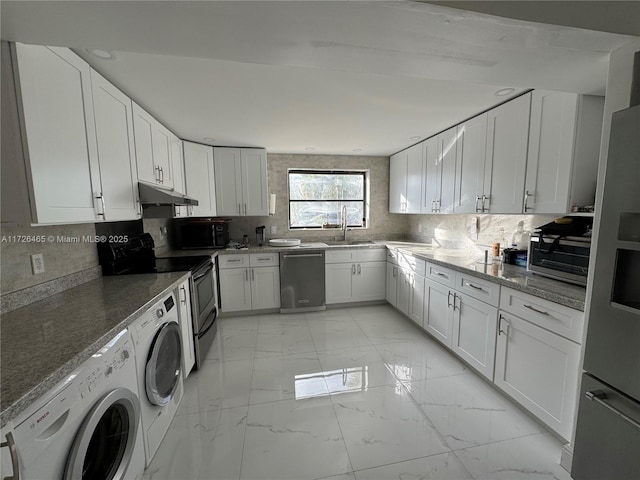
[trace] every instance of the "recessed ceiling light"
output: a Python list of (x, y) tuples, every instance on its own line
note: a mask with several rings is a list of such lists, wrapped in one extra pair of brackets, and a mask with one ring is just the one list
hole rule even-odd
[(362, 149), (356, 148), (358, 149), (353, 149), (353, 152), (362, 152)]
[(207, 137), (203, 138), (203, 141), (208, 142), (214, 142), (215, 140), (215, 139), (210, 137)]
[(421, 136), (414, 136), (410, 137), (410, 140), (418, 140), (422, 138)]
[(498, 96), (506, 96), (511, 94), (516, 91), (515, 90), (514, 88), (504, 88), (495, 92), (495, 95)]
[(306, 147), (305, 150), (308, 151), (313, 151), (314, 149), (314, 147)]
[(105, 50), (99, 49), (89, 49), (88, 52), (94, 56), (104, 60), (111, 60), (115, 58), (115, 56), (110, 52)]

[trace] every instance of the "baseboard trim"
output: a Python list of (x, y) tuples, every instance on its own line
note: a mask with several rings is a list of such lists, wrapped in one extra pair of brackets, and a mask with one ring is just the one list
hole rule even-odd
[(565, 444), (562, 449), (560, 464), (565, 470), (571, 474), (571, 470), (573, 457), (573, 446), (570, 444)]

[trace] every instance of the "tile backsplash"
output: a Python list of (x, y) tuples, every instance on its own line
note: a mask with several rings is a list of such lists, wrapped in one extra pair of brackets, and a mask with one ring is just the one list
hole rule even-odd
[[(456, 248), (471, 249), (483, 249), (495, 242), (500, 242), (502, 248), (510, 246), (513, 234), (517, 231), (520, 221), (524, 231), (532, 231), (537, 227), (553, 221), (558, 216), (534, 215), (503, 215), (495, 214), (491, 215), (457, 214), (445, 214), (441, 215), (408, 215), (408, 239), (429, 244), (436, 235), (445, 237), (456, 244)], [(476, 216), (479, 221), (479, 228), (477, 240), (471, 237), (471, 223)]]
[[(73, 225), (41, 226), (34, 227), (27, 225), (3, 225), (1, 231), (2, 241), (0, 245), (0, 291), (2, 295), (95, 267), (99, 265), (96, 244), (92, 242), (83, 241), (83, 237), (95, 236), (95, 224), (75, 224)], [(30, 255), (39, 253), (43, 254), (45, 272), (37, 275), (32, 274)], [(45, 241), (40, 242), (26, 241), (38, 237), (44, 237)]]
[[(276, 194), (276, 212), (274, 216), (264, 217), (234, 217), (230, 223), (230, 238), (239, 242), (244, 234), (248, 235), (251, 243), (255, 243), (255, 227), (266, 225), (267, 238), (300, 238), (304, 240), (322, 240), (329, 241), (342, 233), (338, 230), (288, 230), (288, 199), (287, 170), (297, 168), (332, 169), (368, 169), (370, 173), (370, 223), (367, 229), (355, 229), (348, 232), (349, 239), (400, 239), (405, 236), (407, 228), (407, 219), (405, 215), (389, 214), (388, 209), (389, 169), (389, 157), (377, 156), (344, 156), (285, 154), (270, 153), (267, 157), (268, 179), (268, 189), (270, 194)], [(276, 234), (270, 234), (271, 225), (278, 229)]]

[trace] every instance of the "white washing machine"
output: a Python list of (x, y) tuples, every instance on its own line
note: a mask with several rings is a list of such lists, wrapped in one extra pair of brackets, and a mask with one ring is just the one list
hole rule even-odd
[(182, 343), (177, 306), (173, 294), (169, 294), (129, 326), (134, 343), (137, 374), (140, 395), (141, 415), (146, 462), (147, 467), (158, 449), (175, 415), (183, 395), (182, 372)]
[(13, 421), (15, 442), (17, 449), (20, 477), (31, 480), (75, 480), (84, 479), (137, 480), (142, 478), (145, 465), (145, 460), (133, 345), (128, 330), (123, 330), (64, 380), (26, 410)]

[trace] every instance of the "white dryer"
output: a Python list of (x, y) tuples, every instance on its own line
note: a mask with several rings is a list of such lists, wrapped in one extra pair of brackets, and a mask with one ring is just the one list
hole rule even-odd
[(77, 480), (82, 479), (137, 480), (142, 478), (145, 458), (140, 417), (140, 408), (133, 347), (129, 332), (125, 329), (72, 373), (14, 420), (14, 434), (21, 478), (33, 480)]
[(151, 308), (129, 327), (134, 342), (138, 382), (140, 395), (141, 415), (146, 462), (147, 467), (158, 449), (175, 415), (183, 395), (182, 372), (182, 343), (177, 306), (173, 294), (169, 294), (161, 301)]

